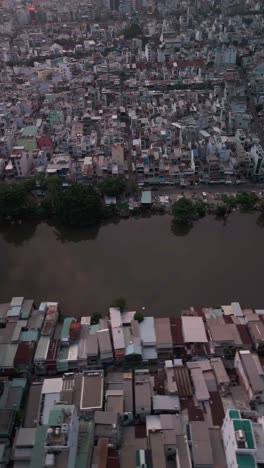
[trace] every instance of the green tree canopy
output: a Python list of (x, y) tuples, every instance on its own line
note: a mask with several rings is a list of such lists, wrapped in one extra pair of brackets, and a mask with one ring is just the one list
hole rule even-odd
[(237, 202), (240, 206), (241, 210), (246, 211), (253, 211), (255, 207), (258, 200), (258, 199), (257, 195), (253, 192), (240, 192), (242, 193), (238, 193), (236, 197)]
[(56, 209), (56, 216), (61, 223), (66, 225), (73, 226), (83, 227), (92, 225), (99, 221), (102, 215), (102, 206), (99, 193), (91, 186), (87, 185), (73, 184), (64, 191), (60, 192), (56, 199), (55, 205)]
[(99, 184), (99, 188), (104, 195), (109, 196), (118, 196), (124, 193), (126, 187), (126, 183), (124, 179), (117, 178), (113, 177), (108, 177)]
[(99, 313), (94, 313), (93, 315), (92, 313), (91, 320), (91, 325), (95, 325), (99, 323), (99, 321), (102, 317), (103, 316)]
[(142, 312), (138, 311), (139, 312), (136, 312), (134, 316), (134, 320), (137, 320), (139, 323), (143, 321), (144, 320), (144, 316)]
[(193, 203), (188, 199), (184, 197), (182, 197), (172, 205), (172, 214), (175, 222), (179, 224), (186, 225), (191, 224), (194, 219), (195, 215), (195, 209)]
[(2, 182), (0, 185), (0, 219), (4, 220), (8, 219), (12, 219), (16, 220), (23, 219), (31, 217), (35, 214), (36, 205), (32, 197), (28, 188), (27, 184), (22, 182), (16, 183), (10, 183)]
[(120, 309), (121, 313), (122, 312), (126, 309), (127, 303), (126, 299), (123, 297), (119, 297), (115, 299), (114, 299), (112, 303), (112, 306)]
[(224, 218), (227, 214), (228, 210), (227, 206), (224, 204), (220, 204), (216, 206), (215, 211), (216, 216)]
[(136, 23), (132, 23), (131, 25), (126, 27), (123, 32), (124, 35), (126, 39), (132, 39), (139, 36), (143, 35), (141, 27)]

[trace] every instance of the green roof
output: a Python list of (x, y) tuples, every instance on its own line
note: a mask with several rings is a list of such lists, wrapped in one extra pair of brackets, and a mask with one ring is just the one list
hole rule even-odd
[(64, 420), (64, 411), (66, 411), (70, 410), (71, 414), (74, 408), (74, 405), (73, 405), (61, 404), (54, 407), (50, 410), (49, 414), (48, 425), (51, 426), (59, 426), (63, 424)]
[(20, 341), (23, 342), (37, 342), (39, 337), (39, 332), (35, 330), (29, 330), (27, 331), (22, 331), (20, 335)]
[(37, 147), (36, 140), (34, 139), (29, 138), (27, 139), (26, 137), (22, 139), (17, 139), (16, 145), (18, 146), (22, 146), (24, 147), (26, 151), (30, 151), (31, 152), (38, 148)]
[(30, 466), (30, 468), (34, 468), (43, 466), (44, 462), (45, 450), (45, 443), (47, 431), (48, 427), (44, 425), (40, 426), (38, 426), (36, 432), (35, 444), (33, 449), (31, 461)]
[(23, 138), (36, 136), (37, 132), (37, 127), (35, 126), (25, 126), (21, 131), (21, 135)]
[(250, 449), (254, 449), (255, 447), (255, 445), (252, 431), (251, 424), (249, 420), (241, 419), (235, 419), (237, 420), (233, 420), (234, 430), (236, 431), (240, 430), (244, 431), (247, 443), (247, 447)]
[(237, 454), (236, 456), (238, 467), (239, 468), (255, 468), (256, 466), (256, 464), (253, 456), (249, 454)]
[(89, 334), (92, 335), (96, 335), (99, 329), (100, 329), (100, 325), (98, 324), (93, 324), (95, 325), (91, 325), (89, 329)]
[(93, 421), (85, 421), (84, 419), (80, 419), (79, 434), (78, 443), (78, 447), (76, 459), (75, 468), (85, 468), (90, 466), (93, 447), (94, 435), (94, 425)]
[(67, 347), (61, 347), (60, 349), (59, 356), (57, 360), (57, 370), (66, 372), (68, 369), (68, 360), (69, 348)]
[(141, 197), (141, 203), (146, 204), (150, 204), (152, 200), (152, 198), (151, 191), (143, 191)]
[(229, 415), (231, 419), (240, 419), (240, 412), (237, 410), (229, 410)]
[(20, 387), (24, 389), (25, 389), (27, 385), (27, 379), (23, 378), (16, 378), (12, 379), (11, 383), (11, 387)]
[(70, 317), (68, 317), (64, 319), (63, 326), (61, 332), (61, 340), (62, 344), (69, 341), (70, 326), (71, 324), (74, 320), (74, 318)]

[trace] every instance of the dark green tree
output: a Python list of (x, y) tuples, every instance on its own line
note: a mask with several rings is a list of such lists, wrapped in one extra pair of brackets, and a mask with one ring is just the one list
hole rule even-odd
[(126, 183), (124, 179), (116, 178), (112, 177), (108, 177), (99, 184), (99, 188), (103, 195), (110, 196), (118, 196), (124, 193), (124, 192), (126, 188)]
[(119, 308), (122, 313), (126, 308), (127, 304), (127, 303), (126, 299), (123, 297), (119, 297), (115, 299), (114, 299), (112, 303), (112, 307)]
[(103, 316), (99, 313), (94, 313), (93, 315), (92, 313), (91, 320), (91, 325), (95, 325), (99, 323), (99, 321), (102, 317)]
[(194, 209), (197, 214), (200, 218), (205, 216), (206, 214), (206, 204), (200, 199), (201, 200), (197, 200), (194, 204)]
[(186, 225), (192, 224), (193, 221), (195, 217), (195, 209), (193, 203), (188, 199), (184, 197), (182, 197), (172, 205), (172, 213), (174, 220), (177, 224)]
[(0, 185), (0, 220), (19, 220), (28, 219), (34, 217), (36, 213), (36, 204), (33, 198), (23, 182), (19, 183), (8, 183), (2, 182)]
[(253, 211), (255, 208), (258, 199), (257, 195), (253, 192), (240, 192), (242, 193), (238, 193), (236, 197), (236, 200), (242, 211)]
[(137, 320), (139, 323), (143, 321), (144, 320), (144, 316), (142, 312), (138, 311), (139, 312), (136, 312), (134, 316), (134, 320)]
[(65, 225), (80, 227), (90, 226), (97, 223), (101, 219), (102, 213), (102, 207), (100, 195), (92, 186), (88, 185), (73, 184), (65, 190), (60, 192), (56, 197), (55, 205), (57, 218), (59, 222)]
[(126, 39), (132, 39), (139, 36), (143, 35), (141, 27), (136, 23), (132, 23), (131, 25), (126, 27), (123, 32), (124, 35)]
[(224, 204), (220, 204), (216, 206), (215, 211), (216, 216), (220, 218), (220, 217), (224, 218), (227, 214), (227, 206)]

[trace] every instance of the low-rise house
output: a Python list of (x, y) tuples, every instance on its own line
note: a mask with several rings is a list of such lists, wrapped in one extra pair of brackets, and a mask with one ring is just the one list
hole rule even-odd
[(263, 396), (264, 388), (264, 384), (263, 371), (258, 355), (247, 350), (241, 350), (236, 352), (234, 363), (239, 379), (241, 383), (247, 391), (250, 401), (262, 400)]
[(94, 371), (84, 371), (82, 377), (81, 385), (80, 408), (80, 414), (83, 416), (89, 416), (93, 415), (94, 411), (102, 410), (103, 406), (104, 388), (104, 376), (102, 370), (96, 370)]
[(35, 350), (35, 343), (33, 342), (20, 342), (18, 345), (14, 359), (14, 366), (18, 372), (25, 372), (32, 371), (33, 369), (33, 361)]
[(55, 374), (57, 369), (57, 361), (60, 349), (60, 340), (58, 339), (52, 339), (54, 340), (50, 340), (49, 345), (48, 351), (46, 359), (46, 369), (49, 375), (50, 374)]
[(154, 414), (159, 414), (174, 413), (179, 412), (181, 407), (179, 397), (175, 395), (154, 395), (152, 399), (153, 403), (153, 410)]
[(257, 468), (256, 459), (256, 453), (257, 451), (253, 428), (250, 420), (242, 418), (240, 411), (233, 409), (229, 409), (226, 413), (222, 428), (222, 432), (225, 455), (228, 468), (240, 468), (244, 467), (253, 468)]
[(20, 427), (16, 433), (12, 451), (12, 459), (16, 465), (23, 464), (29, 464), (31, 461), (33, 450), (35, 444), (36, 432), (36, 428), (26, 428)]
[(253, 342), (256, 349), (262, 348), (264, 345), (264, 324), (262, 321), (258, 321), (256, 322), (250, 321), (248, 324), (248, 329)]
[(115, 360), (118, 362), (124, 360), (125, 356), (125, 343), (122, 323), (121, 314), (119, 309), (115, 308), (110, 308), (110, 319), (112, 336), (114, 352)]
[(190, 421), (190, 428), (191, 448), (194, 468), (214, 468), (214, 462), (212, 450), (211, 445), (209, 429), (207, 421)]
[(158, 355), (159, 358), (167, 358), (169, 359), (172, 355), (173, 348), (172, 339), (171, 333), (170, 322), (169, 318), (155, 318), (154, 324), (155, 324), (156, 339), (156, 343)]
[(141, 370), (135, 370), (134, 381), (135, 389), (134, 387), (135, 397), (135, 415), (140, 417), (144, 417), (151, 413), (151, 407), (152, 387), (149, 372), (146, 368)]
[(215, 375), (218, 387), (223, 394), (228, 392), (230, 388), (230, 379), (227, 373), (222, 360), (221, 358), (213, 358), (210, 360), (214, 375)]
[(208, 341), (206, 334), (205, 328), (202, 317), (190, 316), (183, 316), (181, 317), (182, 321), (182, 326), (184, 343), (188, 344), (191, 343), (207, 343)]
[(94, 415), (95, 431), (95, 440), (102, 438), (107, 438), (110, 444), (113, 444), (114, 446), (118, 446), (120, 441), (120, 433), (119, 414), (115, 412), (105, 411), (95, 411)]
[(108, 321), (100, 319), (100, 328), (97, 333), (99, 348), (100, 357), (102, 364), (104, 363), (108, 363), (113, 362), (113, 351), (111, 342), (110, 333), (107, 322)]
[(41, 336), (38, 342), (36, 349), (34, 358), (34, 362), (35, 370), (36, 374), (45, 374), (47, 370), (46, 363), (47, 358), (50, 344), (50, 340), (51, 341), (49, 336)]

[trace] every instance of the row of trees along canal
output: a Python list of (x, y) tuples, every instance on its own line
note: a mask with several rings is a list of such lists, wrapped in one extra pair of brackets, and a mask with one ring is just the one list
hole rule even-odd
[(107, 178), (96, 186), (80, 184), (75, 183), (71, 185), (63, 184), (60, 178), (54, 177), (48, 178), (40, 177), (25, 181), (15, 182), (6, 182), (4, 181), (0, 183), (0, 222), (34, 221), (49, 220), (59, 223), (66, 226), (83, 227), (94, 225), (111, 216), (121, 208), (119, 203), (116, 208), (106, 206), (104, 202), (104, 196), (114, 197), (115, 196), (120, 198), (126, 192), (126, 181), (118, 178)]

